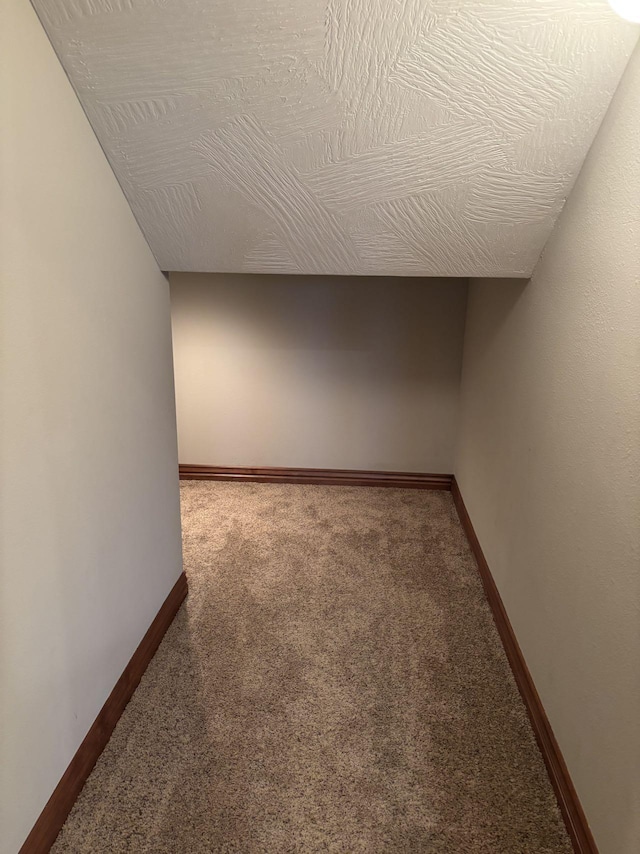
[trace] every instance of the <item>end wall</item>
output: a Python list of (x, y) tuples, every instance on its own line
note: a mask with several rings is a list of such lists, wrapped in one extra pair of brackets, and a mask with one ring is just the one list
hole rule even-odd
[(475, 281), (471, 284), (465, 343), (460, 434), (455, 476), (602, 854), (634, 854), (640, 850), (640, 152), (640, 47), (633, 57), (576, 184), (531, 281)]
[(171, 274), (171, 292), (180, 462), (188, 464), (418, 471), (440, 473), (452, 472), (459, 391), (467, 281), (400, 278)]
[(0, 16), (0, 95), (3, 130), (0, 148), (0, 478), (0, 852), (16, 854), (107, 697), (181, 571), (179, 508), (168, 284), (155, 263), (76, 98), (27, 0), (2, 0)]

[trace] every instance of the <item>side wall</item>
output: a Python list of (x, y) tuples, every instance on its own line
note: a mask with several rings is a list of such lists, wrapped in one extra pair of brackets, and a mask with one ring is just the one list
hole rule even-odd
[(455, 473), (466, 505), (557, 737), (602, 854), (632, 854), (640, 850), (640, 470), (640, 68), (640, 48), (636, 50), (576, 184), (531, 281), (475, 281), (471, 284), (465, 342), (460, 437)]
[(459, 390), (467, 283), (461, 280), (235, 275), (171, 274), (171, 290), (180, 462), (189, 464), (399, 470), (447, 473), (452, 471)]
[(96, 716), (182, 569), (168, 285), (156, 264), (38, 20), (27, 0), (3, 0), (0, 16), (0, 112), (4, 124), (0, 152), (0, 478), (0, 852), (16, 854)]

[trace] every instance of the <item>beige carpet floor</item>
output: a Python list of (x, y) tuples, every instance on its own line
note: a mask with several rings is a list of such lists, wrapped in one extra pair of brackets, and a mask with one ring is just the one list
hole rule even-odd
[(55, 854), (223, 852), (446, 852), (450, 854), (568, 854), (571, 850), (529, 724), (507, 664), (449, 493), (386, 489), (187, 482), (182, 485), (185, 566), (191, 591), (75, 806), (53, 850)]

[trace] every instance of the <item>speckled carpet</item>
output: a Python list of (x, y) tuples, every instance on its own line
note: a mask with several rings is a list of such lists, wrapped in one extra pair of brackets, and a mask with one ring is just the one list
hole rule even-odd
[(449, 854), (567, 854), (571, 851), (546, 774), (489, 612), (474, 563), (448, 493), (386, 489), (189, 482), (182, 485), (185, 566), (191, 591), (82, 793), (53, 849), (56, 854), (255, 852), (445, 852)]

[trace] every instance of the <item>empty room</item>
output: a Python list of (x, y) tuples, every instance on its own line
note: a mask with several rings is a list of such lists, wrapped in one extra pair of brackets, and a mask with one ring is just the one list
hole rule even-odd
[(0, 17), (0, 854), (629, 854), (640, 852), (640, 1), (630, 0), (3, 0)]

